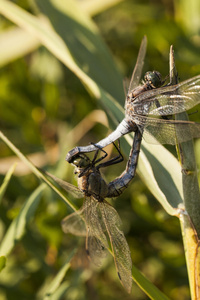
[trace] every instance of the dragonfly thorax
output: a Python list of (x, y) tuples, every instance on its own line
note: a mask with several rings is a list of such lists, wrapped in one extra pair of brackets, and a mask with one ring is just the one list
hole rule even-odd
[(130, 91), (127, 95), (127, 97), (126, 102), (130, 102), (134, 101), (134, 97), (135, 98), (140, 94), (148, 90), (149, 89), (147, 84), (144, 83), (143, 85), (140, 85), (134, 89)]
[(95, 168), (93, 169), (89, 169), (87, 173), (81, 177), (78, 177), (78, 183), (79, 189), (83, 191), (86, 196), (92, 196), (97, 200), (100, 202), (103, 202), (104, 198), (106, 198), (108, 193), (108, 187), (105, 181), (102, 177), (99, 171), (98, 172)]
[(149, 71), (145, 73), (144, 79), (142, 82), (143, 84), (138, 86), (132, 90), (129, 90), (127, 97), (126, 103), (129, 102), (133, 102), (136, 97), (142, 93), (149, 90), (157, 88), (162, 86), (163, 82), (161, 76), (161, 74), (157, 71)]

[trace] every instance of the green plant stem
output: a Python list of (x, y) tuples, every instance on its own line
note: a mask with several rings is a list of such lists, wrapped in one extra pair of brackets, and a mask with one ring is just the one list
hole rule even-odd
[[(177, 144), (177, 150), (179, 157), (182, 170), (183, 201), (184, 208), (180, 210), (179, 218), (181, 225), (184, 246), (190, 286), (191, 295), (191, 299), (195, 300), (200, 298), (200, 288), (199, 284), (200, 280), (199, 268), (200, 264), (200, 256), (199, 249), (200, 239), (199, 241), (200, 233), (200, 197), (197, 173), (194, 151), (193, 145), (193, 141), (186, 142)], [(177, 84), (177, 73), (175, 65), (173, 51), (171, 46), (170, 53), (170, 74), (171, 84)], [(176, 120), (181, 120), (188, 121), (188, 117), (186, 113), (176, 114)]]

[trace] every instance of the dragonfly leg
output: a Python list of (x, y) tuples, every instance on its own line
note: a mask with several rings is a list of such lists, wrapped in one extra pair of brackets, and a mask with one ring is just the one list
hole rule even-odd
[[(115, 164), (122, 162), (124, 159), (123, 155), (122, 155), (120, 147), (120, 142), (118, 138), (118, 148), (114, 142), (113, 143), (113, 144), (118, 153), (118, 155), (111, 159), (105, 162), (98, 165), (97, 168), (97, 169), (101, 169), (100, 168), (109, 166)], [(102, 148), (101, 150), (103, 150)]]
[[(105, 158), (107, 157), (108, 153), (99, 146), (93, 143), (90, 143), (95, 146), (96, 146), (97, 150), (95, 153), (94, 157), (92, 161), (92, 165), (94, 166), (95, 165)], [(104, 153), (104, 155), (97, 159), (96, 159), (99, 152), (100, 151)]]
[[(113, 143), (114, 146), (118, 152), (118, 155), (115, 157), (105, 162), (98, 165), (97, 168), (98, 169), (104, 167), (110, 166), (110, 165), (119, 163), (120, 162), (124, 160), (122, 159), (124, 159), (122, 154), (120, 150), (120, 142), (118, 138), (118, 148), (114, 142)], [(102, 160), (108, 155), (106, 151), (101, 148), (97, 145), (96, 146), (98, 149), (95, 154), (94, 159), (93, 157), (92, 164), (93, 166), (100, 162)], [(103, 156), (96, 160), (96, 158), (99, 150), (100, 151), (101, 151), (105, 153)]]
[[(79, 173), (79, 177), (82, 177), (88, 170), (89, 169), (93, 168), (95, 165), (101, 161), (108, 155), (106, 151), (101, 148), (97, 146), (96, 146), (98, 149), (96, 151), (93, 159), (89, 165), (85, 167), (83, 171)], [(124, 159), (124, 158), (120, 150), (120, 143), (118, 139), (118, 146), (119, 144), (118, 148), (113, 141), (113, 144), (114, 146), (118, 152), (118, 155), (115, 157), (103, 163), (99, 164), (96, 168), (98, 170), (103, 167), (106, 167), (111, 165), (116, 164), (123, 161)], [(103, 156), (97, 159), (97, 156), (100, 150), (101, 151), (105, 154)], [(81, 153), (79, 156), (81, 157)]]
[[(88, 170), (93, 168), (98, 162), (102, 160), (108, 155), (106, 151), (98, 147), (96, 147), (96, 150), (93, 158), (88, 165), (84, 168), (82, 172), (79, 173), (78, 177), (82, 177)], [(97, 159), (97, 158), (99, 151), (101, 151), (105, 154), (103, 156)], [(83, 155), (88, 159), (87, 155), (85, 153), (81, 154), (83, 153), (79, 154), (76, 156), (81, 157)], [(95, 146), (95, 144), (92, 144), (91, 142), (91, 144)]]

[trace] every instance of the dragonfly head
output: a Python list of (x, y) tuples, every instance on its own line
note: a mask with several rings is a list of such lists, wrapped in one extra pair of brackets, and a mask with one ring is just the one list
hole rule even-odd
[(80, 154), (74, 159), (72, 164), (76, 166), (78, 168), (84, 168), (91, 164), (91, 160), (85, 155), (84, 154)]
[(79, 174), (79, 177), (83, 176), (87, 170), (90, 170), (90, 166), (92, 165), (90, 158), (88, 157), (83, 153), (84, 154), (80, 154), (74, 159), (72, 164), (76, 167), (76, 168), (74, 172), (75, 174)]
[(150, 72), (146, 72), (144, 78), (146, 84), (151, 88), (158, 88), (163, 85), (164, 82), (162, 81), (162, 77), (160, 73), (157, 71), (148, 71)]

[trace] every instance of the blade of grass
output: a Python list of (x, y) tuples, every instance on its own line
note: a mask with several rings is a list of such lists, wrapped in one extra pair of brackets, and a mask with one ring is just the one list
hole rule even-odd
[[(122, 79), (117, 69), (116, 68), (111, 56), (98, 34), (96, 27), (89, 18), (86, 18), (72, 0), (68, 6), (63, 5), (63, 11), (52, 6), (52, 2), (45, 0), (38, 3), (41, 7), (50, 17), (54, 23), (53, 24), (60, 35), (60, 37), (48, 22), (40, 19), (23, 10), (16, 5), (6, 0), (0, 0), (0, 12), (6, 17), (38, 38), (43, 45), (45, 46), (79, 78), (91, 94), (97, 98), (101, 97), (99, 91), (97, 84), (105, 88), (105, 90), (109, 91), (120, 101), (124, 99), (122, 83)], [(63, 31), (63, 21), (67, 29), (70, 28), (70, 32)], [(83, 70), (89, 70), (88, 76)], [(57, 18), (51, 18), (52, 14), (57, 16)], [(74, 43), (74, 37), (76, 37), (76, 43)], [(95, 53), (99, 53), (96, 57)], [(75, 32), (74, 36), (71, 34)], [(93, 55), (90, 54), (92, 50)], [(86, 66), (86, 60), (87, 62), (87, 69)], [(59, 5), (62, 5), (61, 1)]]
[(164, 294), (160, 291), (159, 291), (157, 287), (150, 282), (143, 274), (136, 269), (134, 265), (133, 266), (132, 270), (133, 280), (137, 282), (137, 283), (144, 292), (148, 295), (150, 299), (157, 300), (169, 300), (169, 298)]
[[(199, 268), (200, 262), (200, 239), (199, 241), (200, 233), (200, 197), (196, 164), (194, 152), (193, 141), (190, 141), (179, 144), (178, 142), (177, 146), (177, 151), (179, 156), (182, 169), (183, 202), (184, 206), (184, 213), (181, 212), (179, 217), (181, 224), (182, 233), (185, 251), (188, 272), (190, 285), (191, 295), (191, 299), (199, 299), (200, 295), (200, 284), (199, 286), (200, 278)], [(171, 46), (170, 51), (170, 69), (171, 83), (176, 85), (178, 76), (176, 71), (173, 48)], [(183, 120), (188, 121), (187, 113), (176, 114), (175, 119), (178, 120)]]
[(17, 28), (10, 28), (6, 30), (4, 30), (4, 32), (0, 34), (0, 67), (2, 67), (11, 62), (33, 51), (39, 46), (39, 42), (38, 39), (33, 36), (29, 34), (24, 30), (20, 28), (16, 27)]
[[(164, 208), (168, 214), (172, 215), (176, 215), (177, 208), (183, 203), (182, 197), (183, 197), (182, 193), (181, 170), (180, 166), (176, 158), (161, 145), (148, 145), (148, 151), (147, 148), (146, 143), (142, 143), (142, 150), (140, 154), (137, 171), (139, 175), (145, 183), (151, 192)], [(154, 154), (159, 153), (159, 156)]]
[(0, 137), (15, 154), (24, 162), (39, 179), (42, 180), (50, 186), (64, 201), (66, 203), (71, 207), (74, 211), (78, 209), (76, 207), (73, 203), (73, 202), (66, 198), (65, 194), (60, 190), (56, 187), (56, 185), (49, 180), (47, 176), (46, 176), (21, 152), (20, 151), (4, 134), (0, 131)]
[(15, 170), (16, 166), (16, 164), (13, 164), (9, 169), (5, 177), (1, 186), (0, 187), (0, 205), (1, 203), (2, 200), (8, 185), (13, 174)]
[(200, 262), (200, 241), (194, 226), (191, 221), (190, 217), (187, 213), (187, 212), (183, 210), (183, 212), (180, 212), (179, 219), (180, 220), (182, 233), (185, 252), (187, 267), (190, 286), (191, 295), (191, 299), (194, 300), (199, 299), (200, 295), (200, 274), (199, 270)]
[(97, 1), (89, 0), (84, 0), (84, 1), (79, 3), (80, 7), (89, 15), (92, 16), (96, 15), (108, 9), (113, 6), (119, 4), (117, 3), (124, 1), (122, 0), (95, 0)]
[(68, 290), (71, 286), (70, 282), (64, 282), (62, 283), (61, 283), (57, 290), (49, 297), (46, 299), (51, 300), (58, 300), (63, 299), (63, 298), (66, 294)]
[(21, 209), (17, 217), (13, 220), (2, 241), (0, 247), (0, 251), (1, 255), (8, 255), (15, 245), (17, 241), (19, 241), (24, 234), (25, 232), (26, 225), (30, 218), (33, 216), (38, 205), (43, 191), (46, 186), (45, 184), (41, 184), (32, 194), (27, 200)]
[(68, 256), (68, 257), (66, 261), (62, 267), (54, 278), (51, 282), (46, 289), (44, 298), (42, 299), (47, 300), (52, 299), (52, 296), (54, 300), (55, 299), (54, 296), (56, 294), (59, 287), (67, 271), (69, 270), (70, 266), (70, 262), (77, 250), (78, 249), (74, 249)]
[(52, 28), (49, 23), (34, 16), (24, 10), (13, 3), (9, 1), (4, 0), (0, 0), (0, 13), (2, 14), (10, 20), (27, 31), (32, 35), (38, 38), (39, 41), (45, 46), (62, 62), (71, 70), (75, 73), (77, 77), (81, 80), (87, 89), (97, 98), (99, 98), (99, 93), (96, 82), (92, 81), (89, 76), (84, 73), (80, 67), (76, 64), (75, 60), (66, 45), (62, 39)]
[[(110, 94), (120, 102), (122, 102), (124, 98), (124, 94), (122, 84), (122, 78), (110, 53), (106, 45), (102, 40), (99, 34), (98, 29), (92, 19), (87, 16), (73, 0), (68, 0), (68, 6), (64, 1), (46, 0), (41, 1), (39, 0), (35, 0), (41, 12), (46, 16), (56, 32), (62, 39), (79, 67), (99, 86)], [(63, 28), (69, 29), (64, 31)]]
[(5, 268), (6, 264), (6, 257), (5, 256), (1, 256), (0, 259), (0, 272)]
[[(132, 266), (132, 278), (135, 283), (143, 290), (145, 294), (149, 296), (150, 299), (157, 300), (169, 300), (167, 296), (163, 293), (152, 283), (133, 265)], [(113, 257), (114, 259), (114, 255), (112, 251), (108, 247), (108, 250)]]

